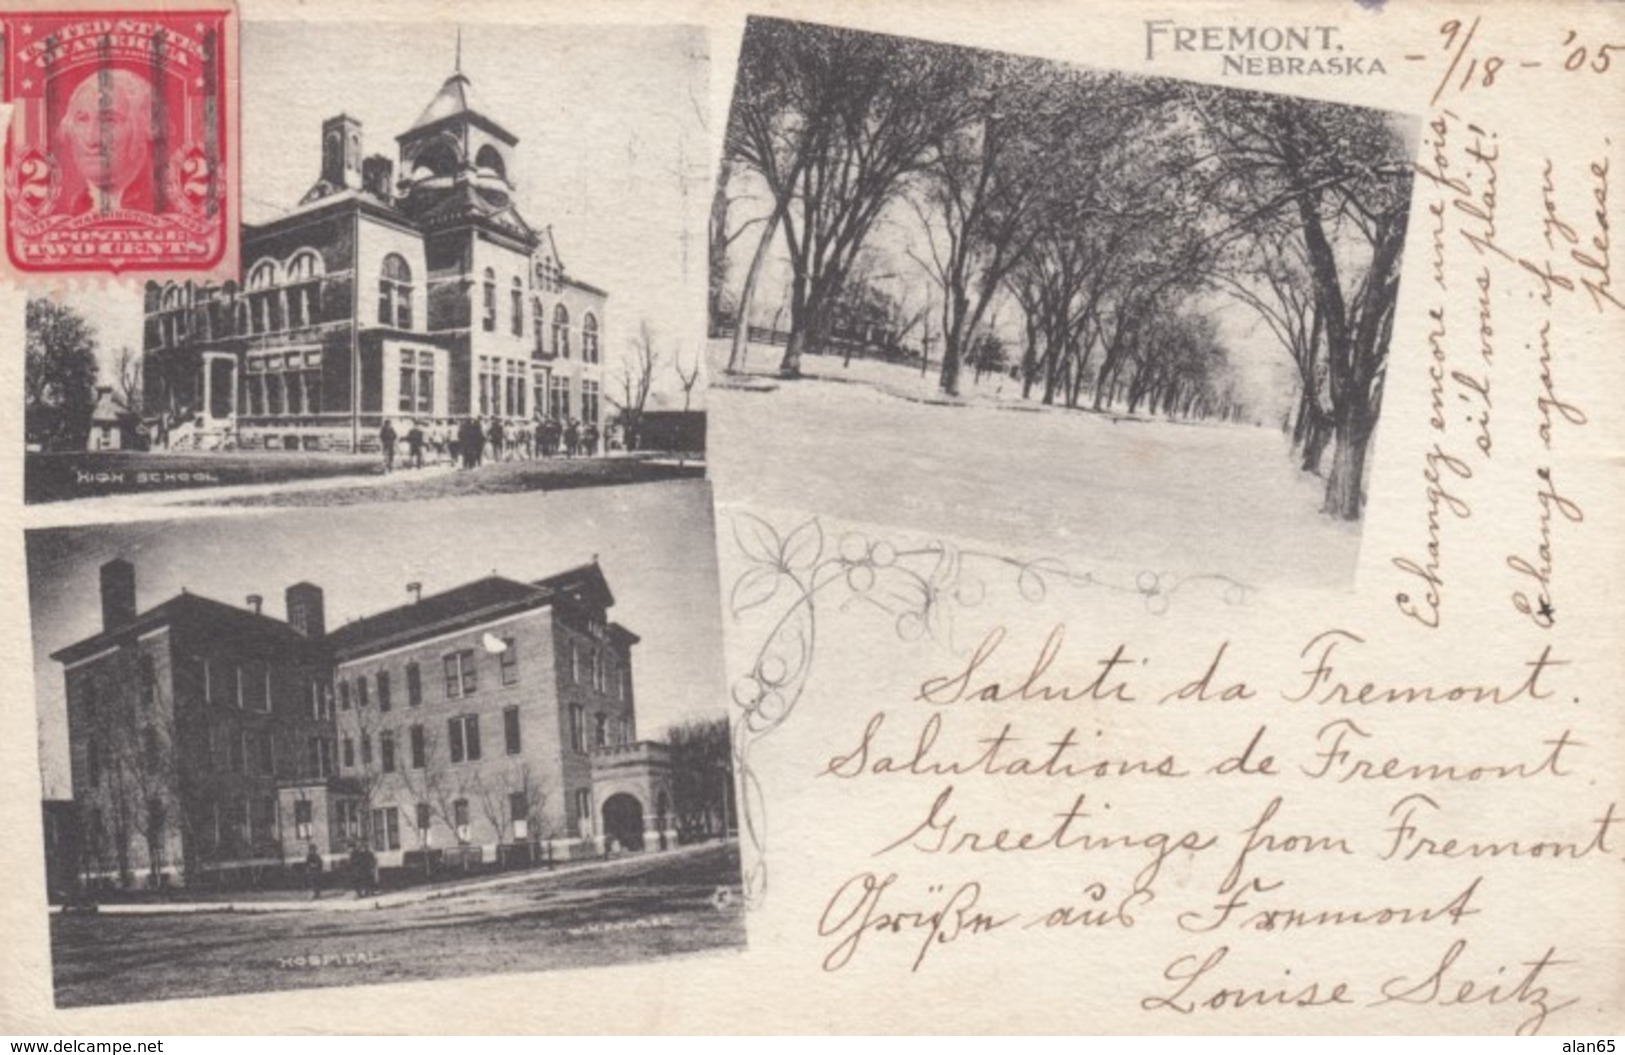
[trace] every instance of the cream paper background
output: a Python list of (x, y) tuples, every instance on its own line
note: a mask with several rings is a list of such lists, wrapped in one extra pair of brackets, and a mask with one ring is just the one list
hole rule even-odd
[[(1427, 631), (1397, 614), (1395, 556), (1423, 556), (1428, 403), (1429, 211), (1439, 189), (1418, 178), (1355, 590), (1331, 595), (1264, 587), (1240, 603), (1195, 581), (1150, 606), (1137, 569), (1093, 565), (1087, 552), (1003, 554), (995, 542), (947, 539), (878, 507), (867, 525), (814, 520), (819, 510), (757, 509), (729, 454), (751, 438), (728, 428), (728, 395), (712, 394), (712, 454), (724, 599), (769, 539), (794, 539), (792, 567), (915, 564), (942, 589), (932, 636), (863, 600), (847, 577), (817, 595), (803, 678), (762, 702), (750, 675), (803, 670), (769, 635), (796, 595), (791, 586), (741, 619), (726, 618), (730, 679), (756, 722), (741, 735), (754, 837), (745, 840), (754, 900), (747, 951), (636, 967), (357, 989), (338, 988), (56, 1013), (52, 1008), (21, 539), (20, 459), (5, 459), (3, 564), (18, 586), (0, 600), (9, 705), (0, 710), (0, 788), (11, 881), (0, 915), (6, 942), (0, 1012), (8, 1031), (28, 1033), (935, 1031), (1511, 1033), (1532, 1011), (1518, 1001), (1441, 1006), (1466, 980), (1507, 993), (1546, 949), (1565, 962), (1541, 975), (1551, 1003), (1575, 1002), (1546, 1021), (1544, 1034), (1587, 1037), (1625, 1022), (1625, 824), (1614, 826), (1606, 857), (1377, 861), (1400, 796), (1426, 790), (1442, 807), (1424, 822), (1442, 838), (1587, 840), (1606, 805), (1625, 802), (1620, 583), (1622, 313), (1561, 292), (1552, 306), (1555, 384), (1590, 417), (1585, 427), (1559, 426), (1549, 459), (1536, 443), (1539, 366), (1524, 348), (1545, 309), (1532, 297), (1496, 300), (1495, 457), (1471, 482), (1472, 519), (1445, 522), (1446, 621)], [(1564, 214), (1590, 237), (1590, 163), (1625, 172), (1619, 137), (1625, 52), (1602, 75), (1563, 72), (1564, 39), (1625, 44), (1625, 15), (1608, 5), (1211, 4), (623, 4), (601, 10), (530, 5), (245, 4), (244, 19), (703, 22), (711, 28), (713, 136), (721, 137), (745, 11), (814, 19), (1122, 69), (1432, 114), (1427, 103), (1446, 66), (1440, 23), (1482, 16), (1474, 54), (1508, 59), (1495, 85), (1442, 96), (1439, 104), (1496, 135), (1501, 151), (1498, 240), (1518, 252), (1543, 254), (1541, 172), (1550, 158)], [(1114, 758), (1175, 754), (1194, 772), (1244, 747), (1261, 724), (1283, 776), (1074, 781), (817, 777), (831, 757), (852, 751), (871, 716), (882, 711), (897, 754), (934, 710), (914, 699), (924, 678), (950, 673), (993, 626), (1006, 628), (997, 674), (1018, 681), (1051, 627), (1066, 624), (1055, 680), (1083, 683), (1118, 644), (1143, 664), (1132, 675), (1141, 703), (962, 704), (934, 709), (958, 755), (1008, 722), (1038, 740), (1075, 726)], [(1170, 858), (1134, 928), (1009, 929), (935, 945), (911, 971), (922, 937), (871, 933), (840, 971), (820, 966), (838, 939), (818, 935), (820, 916), (842, 882), (866, 872), (898, 875), (889, 908), (929, 911), (966, 882), (981, 883), (980, 908), (1035, 915), (1079, 899), (1089, 881), (1118, 882), (1143, 862), (1125, 853), (873, 854), (909, 831), (948, 782), (964, 824), (1040, 831), (1081, 790), (1113, 831), (1199, 828), (1221, 836), (1217, 850)], [(1243, 829), (1279, 794), (1278, 832), (1347, 837), (1357, 855), (1259, 854), (1252, 874), (1287, 880), (1279, 905), (1316, 909), (1441, 905), (1480, 875), (1471, 915), (1459, 923), (1311, 928), (1288, 934), (1180, 933), (1177, 913), (1208, 908)], [(1387, 77), (1223, 80), (1215, 54), (1144, 56), (1146, 18), (1190, 24), (1337, 24), (1349, 53), (1381, 56)], [(1327, 785), (1295, 777), (1322, 725), (1350, 717), (1372, 734), (1371, 755), (1468, 764), (1531, 761), (1564, 729), (1580, 744), (1564, 779)], [(1543, 647), (1552, 647), (1551, 698), (1538, 703), (1315, 705), (1280, 700), (1303, 682), (1305, 643), (1336, 628), (1367, 640), (1336, 655), (1339, 674), (1354, 684), (1518, 683)], [(1345, 981), (1360, 1000), (1348, 1008), (1146, 1012), (1140, 1002), (1178, 988), (1161, 977), (1172, 962), (1231, 948), (1214, 985), (1276, 987)], [(1507, 555), (1533, 556), (1538, 528), (1534, 468), (1544, 463), (1586, 520), (1553, 527), (1555, 629), (1537, 630), (1511, 608)], [(1472, 362), (1472, 251), (1454, 235), (1447, 246), (1451, 364)], [(1229, 642), (1220, 680), (1245, 680), (1258, 694), (1249, 702), (1153, 702), (1203, 672), (1220, 642)], [(1432, 1004), (1367, 1006), (1385, 979), (1425, 979), (1457, 938), (1469, 943)], [(21, 299), (0, 298), (0, 330), (21, 348)], [(0, 391), (20, 405), (21, 355), (0, 359)], [(21, 415), (5, 416), (0, 446), (21, 450)], [(1495, 278), (1506, 289), (1540, 292), (1503, 266)], [(388, 57), (356, 49), (357, 76)], [(1619, 224), (1621, 192), (1610, 186), (1609, 220)], [(956, 555), (953, 576), (937, 569), (942, 552)]]

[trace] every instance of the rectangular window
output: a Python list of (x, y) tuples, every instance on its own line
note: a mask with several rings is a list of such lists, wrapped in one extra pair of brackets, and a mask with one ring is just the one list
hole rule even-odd
[(453, 813), (454, 825), (459, 841), (466, 841), (469, 836), (470, 817), (469, 810), (469, 804), (466, 799), (458, 798), (453, 803)]
[(377, 694), (380, 711), (389, 711), (392, 705), (391, 686), (389, 672), (380, 670), (376, 676)]
[(396, 806), (372, 810), (372, 848), (377, 851), (400, 849), (399, 815)]
[(577, 753), (585, 753), (586, 749), (585, 718), (583, 707), (579, 704), (572, 704), (569, 709), (570, 729), (570, 734), (572, 749)]
[(578, 685), (581, 681), (580, 672), (579, 651), (576, 643), (573, 639), (570, 644), (570, 670), (571, 682)]
[(416, 827), (421, 832), (427, 832), (431, 825), (432, 815), (429, 803), (421, 802), (416, 805)]
[(415, 724), (410, 727), (409, 736), (410, 766), (414, 769), (425, 769), (426, 755), (426, 748), (424, 730), (424, 726)]
[(342, 764), (345, 769), (354, 768), (355, 764), (355, 759), (354, 742), (351, 737), (347, 736), (342, 739)]
[(507, 707), (504, 711), (504, 733), (506, 753), (512, 755), (520, 753), (521, 749), (519, 707)]
[(448, 654), (443, 658), (446, 693), (447, 697), (455, 699), (472, 694), (477, 688), (477, 672), (474, 661), (474, 652), (471, 648)]
[(416, 408), (416, 397), (415, 388), (416, 372), (414, 367), (407, 365), (403, 364), (399, 371), (399, 386), (398, 409), (404, 413), (413, 413)]
[(503, 639), (504, 648), (500, 656), (500, 663), (501, 681), (503, 685), (512, 685), (517, 683), (519, 679), (516, 640), (511, 637)]
[(312, 737), (308, 742), (310, 770), (312, 775), (322, 778), (330, 776), (332, 769), (332, 747), (331, 742), (322, 737)]
[(360, 737), (360, 762), (363, 767), (371, 766), (373, 754), (372, 749), (372, 742), (370, 733), (363, 732)]
[(352, 800), (345, 800), (338, 803), (338, 818), (340, 833), (345, 839), (356, 840), (360, 834), (360, 813), (358, 803)]
[(576, 805), (576, 813), (578, 824), (578, 831), (581, 836), (590, 836), (593, 832), (593, 822), (591, 795), (590, 789), (583, 788), (575, 791)]
[(357, 677), (355, 684), (356, 692), (356, 705), (358, 709), (366, 708), (369, 704), (369, 684), (368, 680), (365, 676)]
[(312, 816), (312, 803), (308, 800), (297, 800), (294, 804), (294, 820), (297, 840), (307, 841), (311, 838), (313, 817)]
[(138, 660), (141, 698), (143, 705), (150, 707), (155, 706), (157, 697), (157, 678), (154, 660), (149, 654), (142, 654)]
[(414, 707), (421, 705), (422, 701), (422, 685), (421, 670), (418, 663), (412, 662), (407, 665), (406, 672), (406, 680), (409, 706)]
[(348, 681), (340, 680), (338, 684), (340, 707), (341, 710), (346, 711), (350, 710), (351, 704), (351, 698), (350, 685)]
[(303, 376), (298, 373), (287, 373), (285, 377), (287, 408), (289, 415), (298, 415), (304, 412)]
[(275, 752), (275, 739), (269, 730), (262, 730), (259, 734), (259, 738), (257, 746), (259, 772), (264, 775), (272, 776), (276, 775)]
[(480, 760), (481, 750), (478, 715), (466, 715), (448, 720), (448, 737), (450, 760), (455, 763)]
[(244, 706), (244, 673), (241, 665), (237, 665), (233, 667), (234, 682), (234, 705), (240, 709)]
[(571, 417), (570, 381), (568, 377), (551, 376), (549, 380), (549, 407), (550, 415), (554, 420), (562, 422)]
[(385, 731), (380, 734), (380, 760), (382, 772), (389, 773), (395, 771), (395, 748), (393, 731)]
[(246, 768), (247, 745), (247, 732), (240, 732), (230, 738), (228, 746), (228, 767), (234, 773), (243, 773)]
[(608, 716), (600, 712), (595, 715), (594, 730), (594, 747), (603, 748), (609, 746), (608, 733)]
[(269, 712), (269, 669), (267, 665), (255, 663), (238, 666), (238, 706), (262, 712)]
[(523, 792), (514, 792), (509, 795), (508, 807), (512, 825), (513, 838), (517, 841), (526, 839), (528, 835), (528, 825), (529, 805), (527, 795)]
[(208, 703), (216, 703), (216, 681), (213, 661), (206, 658), (202, 662), (204, 700)]
[(600, 422), (600, 393), (599, 382), (595, 380), (584, 379), (582, 383), (581, 407), (582, 411), (581, 417), (583, 424), (597, 426)]

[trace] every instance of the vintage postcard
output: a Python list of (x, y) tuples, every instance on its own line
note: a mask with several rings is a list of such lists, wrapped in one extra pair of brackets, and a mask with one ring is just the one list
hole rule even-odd
[[(26, 411), (0, 428), (15, 450), (5, 663), (18, 706), (0, 715), (17, 884), (0, 912), (15, 939), (0, 1014), (36, 1033), (981, 1033), (1607, 1036), (1625, 1016), (1625, 722), (1619, 710), (1625, 298), (1614, 272), (1625, 18), (1609, 4), (1346, 3), (646, 3), (589, 11), (496, 1), (464, 8), (247, 2), (239, 9), (244, 247), (219, 285), (116, 280), (76, 291), (7, 286), (0, 313), (26, 360), (0, 376)], [(77, 471), (214, 473), (187, 490), (61, 481)], [(35, 362), (62, 332), (82, 336), (76, 385), (40, 381)], [(584, 440), (587, 383), (597, 396), (597, 441)]]

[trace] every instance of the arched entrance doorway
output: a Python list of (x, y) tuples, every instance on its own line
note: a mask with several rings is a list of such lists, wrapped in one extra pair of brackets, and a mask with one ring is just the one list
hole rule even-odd
[(633, 796), (623, 792), (610, 796), (602, 806), (603, 830), (606, 837), (613, 839), (620, 848), (633, 851), (643, 850), (643, 809), (641, 803)]

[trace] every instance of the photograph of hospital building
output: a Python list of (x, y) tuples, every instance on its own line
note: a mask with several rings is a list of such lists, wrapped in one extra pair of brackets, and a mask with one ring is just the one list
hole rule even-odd
[(117, 558), (100, 567), (103, 629), (54, 653), (65, 675), (74, 801), (79, 802), (86, 875), (106, 882), (199, 882), (258, 867), (304, 864), (310, 849), (334, 857), (370, 847), (382, 868), (570, 858), (675, 847), (678, 843), (668, 748), (637, 738), (632, 631), (608, 618), (615, 601), (602, 569), (591, 563), (532, 581), (489, 576), (332, 629), (326, 628), (322, 587), (306, 581), (287, 586), (281, 619), (264, 610), (259, 596), (240, 607), (185, 592), (140, 611), (133, 563)]

